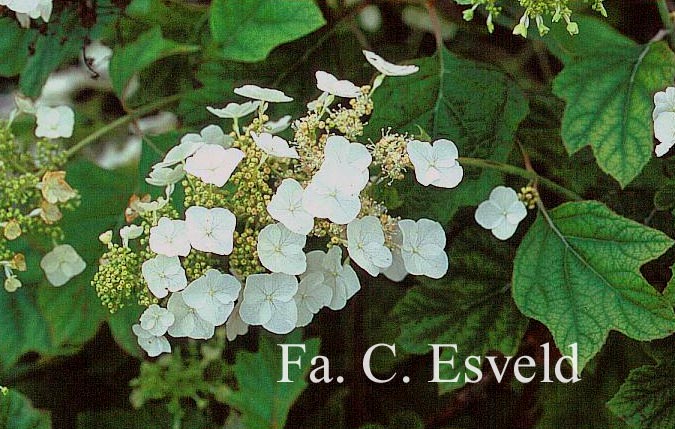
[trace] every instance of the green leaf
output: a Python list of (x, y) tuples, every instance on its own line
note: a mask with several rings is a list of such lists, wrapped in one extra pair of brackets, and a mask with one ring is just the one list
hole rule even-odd
[(142, 70), (158, 60), (174, 55), (192, 53), (198, 51), (200, 47), (192, 45), (181, 44), (171, 40), (163, 38), (160, 27), (156, 26), (141, 35), (133, 42), (114, 51), (110, 61), (109, 71), (113, 88), (118, 96), (122, 96), (128, 83), (134, 74)]
[[(238, 390), (232, 393), (225, 401), (242, 414), (242, 421), (247, 429), (256, 429), (283, 428), (290, 408), (308, 384), (304, 379), (309, 371), (310, 359), (319, 353), (319, 339), (301, 341), (299, 335), (292, 335), (277, 341), (267, 337), (261, 337), (258, 352), (254, 353), (243, 351), (237, 354), (236, 361), (232, 369), (238, 383)], [(281, 348), (276, 344), (297, 344), (301, 343), (306, 345), (306, 353), (302, 354), (302, 369), (296, 365), (289, 365), (289, 378), (293, 383), (280, 383), (276, 381), (281, 378), (282, 370)], [(296, 359), (297, 354), (302, 352), (298, 349), (289, 349), (289, 359)]]
[(281, 44), (295, 40), (312, 32), (325, 25), (325, 21), (320, 10), (313, 0), (296, 0), (288, 2), (281, 2), (273, 0), (214, 0), (211, 5), (210, 16), (210, 27), (214, 39), (220, 46), (219, 52), (223, 59), (235, 61), (252, 62), (264, 60), (273, 49)]
[(132, 326), (137, 323), (141, 314), (145, 308), (139, 305), (127, 305), (108, 317), (108, 324), (115, 341), (122, 349), (131, 355), (140, 359), (144, 359), (144, 354), (138, 344), (136, 335), (132, 331)]
[(675, 377), (675, 363), (671, 360), (654, 365), (647, 365), (633, 370), (617, 393), (607, 404), (611, 411), (632, 426), (644, 429), (655, 429), (675, 427)]
[(2, 17), (0, 20), (0, 56), (3, 60), (0, 64), (0, 75), (8, 77), (17, 75), (24, 67), (28, 58), (30, 42), (36, 37), (36, 32), (21, 28), (18, 22), (13, 18)]
[(454, 368), (448, 365), (441, 366), (441, 378), (452, 379), (459, 376), (459, 381), (455, 383), (439, 383), (440, 394), (464, 386), (465, 368), (462, 363), (468, 355), (485, 356), (488, 352), (497, 350), (507, 355), (515, 355), (528, 322), (518, 311), (508, 293), (511, 268), (509, 262), (512, 257), (512, 249), (503, 243), (498, 244), (489, 234), (474, 228), (467, 228), (454, 240), (449, 257), (452, 265), (451, 274), (442, 280), (421, 280), (422, 284), (411, 289), (393, 310), (400, 320), (401, 332), (397, 342), (404, 351), (417, 354), (427, 354), (430, 350), (429, 344), (457, 344), (458, 354), (447, 348), (441, 355), (442, 360), (448, 360), (454, 356), (457, 364)]
[(35, 289), (25, 286), (12, 293), (8, 293), (3, 290), (0, 294), (0, 336), (0, 369), (6, 369), (14, 365), (23, 354), (32, 351), (42, 353), (47, 353), (52, 349), (48, 326), (43, 316), (38, 309), (34, 298)]
[[(382, 129), (392, 128), (398, 132), (419, 133), (419, 126), (433, 138), (448, 138), (458, 146), (460, 156), (475, 157), (502, 162), (506, 161), (512, 148), (514, 136), (519, 123), (524, 119), (528, 111), (527, 103), (521, 91), (508, 76), (488, 66), (461, 59), (443, 49), (440, 55), (415, 61), (420, 68), (419, 72), (408, 77), (387, 78), (374, 94), (375, 109), (366, 131), (366, 137), (375, 141), (380, 137)], [(465, 178), (457, 188), (448, 190), (422, 186), (409, 179), (396, 184), (399, 195), (404, 204), (400, 213), (403, 217), (416, 218), (427, 217), (446, 223), (452, 218), (459, 207), (474, 205), (487, 198), (490, 191), (500, 180), (500, 174), (491, 170), (481, 170), (465, 167)]]
[(521, 242), (514, 261), (513, 284), (513, 296), (520, 310), (526, 315), (544, 323), (552, 333), (559, 349), (567, 351), (572, 343), (578, 343), (580, 371), (603, 345), (610, 330), (616, 330), (636, 340), (648, 340), (664, 337), (675, 331), (675, 315), (671, 306), (644, 278), (639, 271), (641, 265), (660, 256), (673, 245), (673, 241), (663, 233), (617, 215), (599, 202), (585, 201), (564, 204), (551, 211), (548, 217), (540, 215)]
[(0, 429), (51, 429), (51, 419), (49, 413), (41, 411), (35, 409), (27, 398), (20, 393), (10, 388), (6, 395), (0, 394)]
[[(117, 409), (108, 409), (100, 411), (88, 411), (78, 414), (77, 419), (77, 429), (89, 429), (93, 428), (100, 429), (164, 429), (174, 427), (171, 414), (167, 411), (167, 407), (163, 405), (154, 405), (150, 406), (145, 406), (137, 410)], [(217, 426), (213, 423), (209, 424), (200, 412), (188, 409), (187, 414), (180, 421), (180, 428), (185, 429), (198, 429), (213, 428)]]
[[(563, 55), (565, 67), (553, 82), (553, 92), (567, 102), (562, 122), (562, 137), (569, 153), (573, 154), (583, 147), (590, 145), (601, 169), (617, 180), (622, 187), (627, 186), (642, 170), (652, 156), (653, 147), (652, 124), (653, 94), (671, 84), (675, 75), (675, 56), (664, 41), (639, 45), (609, 30), (603, 30), (603, 38), (593, 38), (597, 31), (585, 31), (593, 26), (608, 26), (601, 22), (588, 18), (580, 21), (580, 34), (576, 36), (570, 50)], [(568, 39), (561, 39), (563, 50)]]
[(65, 234), (65, 242), (73, 246), (87, 264), (87, 269), (59, 289), (47, 284), (38, 288), (38, 302), (46, 320), (49, 324), (54, 343), (58, 345), (67, 344), (78, 346), (94, 337), (101, 323), (105, 320), (107, 313), (90, 283), (97, 268), (99, 258), (106, 248), (98, 241), (98, 236), (104, 231), (115, 228), (119, 223), (133, 188), (133, 184), (126, 175), (101, 169), (88, 162), (78, 162), (68, 166), (66, 179), (81, 195), (82, 206), (71, 212), (65, 212), (61, 224)]

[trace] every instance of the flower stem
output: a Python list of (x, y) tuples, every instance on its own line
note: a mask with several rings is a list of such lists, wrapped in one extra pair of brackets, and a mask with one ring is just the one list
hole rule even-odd
[(659, 15), (663, 24), (665, 28), (670, 34), (670, 43), (671, 47), (675, 45), (675, 36), (674, 25), (672, 17), (666, 0), (657, 0), (656, 4), (658, 9)]
[(176, 94), (171, 96), (157, 100), (151, 103), (142, 106), (126, 115), (119, 118), (105, 126), (98, 129), (65, 151), (66, 158), (70, 158), (83, 148), (102, 137), (109, 132), (119, 127), (127, 124), (142, 116), (180, 100), (185, 94)]
[(461, 165), (468, 166), (472, 166), (480, 168), (496, 170), (504, 173), (521, 177), (532, 180), (537, 180), (541, 185), (564, 196), (569, 199), (578, 201), (583, 200), (583, 197), (568, 189), (546, 178), (541, 176), (534, 171), (529, 171), (525, 169), (508, 164), (483, 159), (466, 157), (459, 157), (458, 161)]

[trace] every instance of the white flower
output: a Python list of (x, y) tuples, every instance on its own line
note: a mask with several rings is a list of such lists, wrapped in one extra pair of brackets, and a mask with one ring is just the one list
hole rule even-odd
[(271, 134), (277, 134), (286, 130), (290, 126), (291, 120), (291, 115), (286, 115), (276, 121), (269, 121), (265, 123), (263, 127), (265, 131)]
[(665, 91), (661, 92), (657, 92), (654, 96), (654, 101), (655, 107), (653, 111), (653, 120), (656, 120), (659, 115), (664, 112), (675, 112), (675, 87), (668, 87)]
[[(86, 61), (90, 62), (89, 67), (105, 78), (108, 78), (109, 72), (109, 63), (112, 56), (112, 49), (104, 44), (99, 40), (94, 40), (85, 47), (84, 52), (86, 56)], [(82, 66), (87, 67), (84, 63), (85, 59), (81, 54), (80, 58)], [(40, 0), (41, 3), (51, 2), (51, 0)], [(43, 19), (46, 23), (48, 20), (43, 17)], [(38, 17), (30, 16), (34, 19)]]
[(304, 189), (295, 179), (289, 178), (283, 180), (268, 205), (267, 209), (272, 218), (280, 222), (290, 230), (298, 234), (307, 235), (313, 229), (314, 223), (314, 217), (303, 208), (302, 202)]
[(278, 136), (275, 136), (269, 133), (256, 134), (255, 132), (251, 132), (251, 137), (259, 148), (266, 153), (271, 156), (283, 158), (292, 158), (297, 159), (299, 156), (295, 148), (291, 148), (286, 140)]
[(316, 313), (322, 308), (331, 302), (333, 293), (332, 289), (325, 283), (323, 274), (318, 272), (314, 272), (307, 275), (300, 281), (296, 295), (293, 297), (296, 303), (298, 315), (296, 326), (299, 327), (307, 326), (311, 321)]
[[(119, 232), (121, 239), (122, 239), (123, 247), (128, 247), (129, 241), (135, 239), (139, 237), (143, 234), (144, 230), (143, 226), (135, 225), (128, 225), (121, 228)], [(112, 231), (110, 231), (110, 232), (112, 236)]]
[(348, 174), (336, 164), (328, 164), (323, 166), (314, 176), (303, 194), (303, 207), (309, 213), (318, 218), (326, 218), (337, 224), (347, 224), (356, 218), (361, 208), (361, 203), (358, 196), (363, 182), (362, 176)]
[(248, 331), (249, 325), (241, 319), (240, 314), (240, 309), (243, 298), (243, 287), (239, 293), (236, 304), (231, 314), (226, 323), (226, 334), (228, 341), (233, 341), (237, 336), (241, 335), (245, 335)]
[(388, 76), (406, 76), (415, 73), (419, 71), (419, 67), (415, 65), (398, 65), (390, 63), (371, 51), (363, 50), (363, 53), (368, 62), (382, 74)]
[(42, 258), (40, 265), (50, 283), (54, 286), (62, 286), (72, 278), (83, 272), (86, 267), (86, 263), (75, 250), (73, 247), (67, 244), (63, 244), (57, 246)]
[(220, 109), (209, 106), (206, 109), (211, 113), (221, 118), (237, 119), (245, 116), (253, 112), (260, 107), (260, 101), (249, 101), (241, 104), (235, 103), (228, 103), (225, 107)]
[(439, 223), (428, 219), (421, 219), (416, 222), (412, 220), (406, 219), (398, 222), (398, 227), (400, 228), (402, 236), (401, 255), (407, 272), (414, 275), (424, 275), (436, 279), (443, 277), (446, 273), (448, 269), (448, 258), (444, 249), (446, 242), (445, 232)]
[(164, 186), (170, 186), (175, 184), (182, 180), (185, 176), (183, 165), (179, 164), (172, 168), (170, 167), (159, 167), (153, 168), (146, 179), (145, 179), (147, 183), (153, 186), (163, 187)]
[(658, 157), (665, 155), (675, 144), (675, 112), (664, 112), (659, 114), (654, 123), (654, 130), (655, 136), (660, 143), (655, 147), (655, 152)]
[(37, 120), (37, 126), (34, 133), (38, 137), (56, 138), (63, 137), (68, 138), (72, 136), (74, 125), (74, 111), (68, 106), (49, 107), (42, 105), (37, 108), (36, 114)]
[(163, 216), (159, 221), (158, 225), (151, 228), (149, 242), (150, 249), (157, 254), (170, 257), (177, 256), (187, 256), (191, 248), (187, 228), (185, 221), (179, 220), (173, 220)]
[(133, 332), (137, 337), (137, 341), (140, 347), (147, 352), (149, 357), (156, 357), (163, 353), (171, 353), (171, 347), (166, 337), (162, 336), (156, 336), (144, 329), (140, 325), (136, 324), (131, 327)]
[(359, 143), (350, 143), (344, 136), (331, 136), (327, 138), (324, 150), (324, 162), (321, 168), (328, 168), (329, 164), (337, 170), (342, 170), (343, 176), (356, 176), (360, 178), (358, 187), (360, 192), (366, 185), (370, 177), (368, 169), (372, 161), (372, 156), (366, 147)]
[(187, 230), (187, 236), (193, 248), (200, 251), (214, 253), (220, 255), (227, 255), (231, 253), (233, 249), (233, 235), (236, 224), (236, 219), (233, 213), (227, 209), (218, 207), (209, 209), (198, 206), (191, 206), (185, 211)]
[(355, 98), (361, 95), (361, 89), (348, 80), (339, 80), (331, 74), (323, 71), (317, 71), (315, 75), (317, 82), (317, 87), (322, 91), (339, 97), (350, 98)]
[[(20, 23), (22, 27), (26, 28), (30, 28), (30, 18), (35, 19), (42, 18), (45, 23), (49, 22), (53, 7), (52, 0), (38, 0), (38, 3), (33, 9), (26, 13), (17, 12), (17, 19)], [(29, 0), (28, 2), (33, 3), (33, 0)]]
[(0, 6), (6, 6), (11, 10), (18, 13), (24, 13), (24, 14), (28, 13), (38, 6), (38, 0), (0, 0)]
[(184, 302), (190, 307), (194, 308), (199, 316), (205, 320), (217, 326), (224, 324), (232, 312), (234, 307), (234, 302), (237, 298), (241, 288), (241, 284), (234, 276), (227, 274), (223, 274), (214, 269), (209, 269), (203, 276), (190, 283), (182, 293)]
[(511, 237), (515, 232), (519, 223), (527, 216), (527, 210), (525, 206), (518, 198), (516, 191), (510, 188), (502, 186), (498, 186), (492, 190), (488, 200), (481, 203), (478, 207), (475, 213), (475, 221), (484, 228), (490, 229), (495, 237), (501, 240), (505, 240)]
[(153, 336), (161, 336), (165, 334), (170, 326), (174, 323), (175, 319), (174, 315), (166, 309), (161, 307), (156, 304), (152, 304), (143, 312), (140, 318), (140, 327)]
[(305, 245), (306, 241), (306, 236), (292, 232), (282, 224), (273, 224), (267, 226), (261, 230), (258, 236), (257, 249), (259, 258), (262, 265), (274, 273), (283, 273), (294, 275), (303, 273), (306, 269), (306, 257), (302, 249)]
[(190, 133), (182, 137), (180, 144), (171, 148), (165, 156), (163, 161), (155, 164), (153, 168), (169, 167), (178, 163), (181, 163), (191, 156), (205, 144), (201, 135)]
[(326, 92), (322, 92), (320, 96), (315, 100), (309, 102), (306, 106), (309, 111), (313, 111), (318, 112), (320, 107), (324, 107), (325, 108), (330, 106), (334, 100), (335, 96)]
[(150, 291), (158, 298), (163, 298), (167, 296), (169, 292), (176, 292), (184, 289), (187, 285), (187, 280), (185, 272), (177, 256), (171, 257), (160, 255), (146, 261), (142, 265), (142, 274), (147, 284)]
[(360, 283), (357, 275), (353, 268), (346, 261), (343, 265), (342, 258), (342, 249), (338, 246), (334, 246), (329, 249), (327, 253), (318, 250), (307, 253), (307, 271), (301, 275), (301, 279), (313, 273), (321, 273), (327, 286), (332, 289), (332, 297), (327, 306), (333, 310), (339, 310), (345, 307), (347, 300), (349, 299), (360, 290)]
[(262, 88), (255, 85), (244, 85), (244, 86), (234, 89), (234, 93), (241, 96), (256, 100), (271, 102), (288, 102), (293, 101), (293, 98), (287, 96), (281, 91), (274, 89)]
[(255, 274), (247, 276), (240, 312), (241, 319), (251, 325), (261, 325), (270, 332), (278, 334), (285, 334), (290, 332), (296, 327), (297, 319), (297, 309), (294, 297), (298, 289), (297, 279), (293, 276), (281, 273)]
[(222, 187), (229, 179), (231, 175), (244, 157), (244, 153), (240, 150), (236, 148), (225, 149), (224, 147), (217, 145), (204, 145), (196, 151), (194, 155), (190, 157), (186, 160), (185, 169), (186, 172), (201, 179), (203, 182), (216, 185), (218, 187)]
[(366, 216), (362, 218), (354, 220), (348, 224), (347, 229), (348, 251), (351, 259), (364, 269), (372, 276), (377, 276), (381, 269), (389, 267), (392, 262), (392, 255), (390, 250), (384, 245), (385, 239), (380, 220), (373, 216)]
[(409, 274), (405, 266), (401, 251), (401, 247), (403, 243), (403, 239), (401, 230), (397, 225), (394, 232), (392, 235), (392, 242), (394, 246), (392, 250), (392, 264), (387, 268), (380, 271), (390, 280), (396, 282), (400, 282)]
[(194, 339), (208, 339), (214, 336), (215, 329), (215, 325), (204, 319), (198, 314), (196, 309), (186, 304), (183, 297), (183, 292), (175, 292), (169, 298), (167, 305), (168, 310), (175, 316), (175, 322), (168, 330), (168, 334), (175, 338), (184, 337), (188, 337)]
[(419, 183), (425, 186), (432, 185), (445, 188), (452, 188), (457, 186), (461, 182), (463, 175), (463, 169), (457, 161), (458, 153), (456, 146), (452, 141), (444, 139), (434, 141), (433, 146), (429, 143), (416, 140), (408, 142), (407, 147), (407, 151), (411, 161), (414, 166), (416, 178)]

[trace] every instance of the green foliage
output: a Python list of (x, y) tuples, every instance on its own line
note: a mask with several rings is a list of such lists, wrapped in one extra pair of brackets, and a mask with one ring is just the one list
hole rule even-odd
[(528, 320), (520, 315), (509, 295), (510, 265), (508, 261), (512, 258), (512, 249), (505, 245), (496, 245), (495, 239), (473, 228), (468, 228), (453, 241), (450, 253), (452, 273), (449, 277), (437, 281), (423, 280), (421, 285), (411, 289), (393, 310), (401, 322), (401, 333), (397, 341), (404, 350), (411, 353), (424, 354), (430, 352), (429, 344), (457, 344), (458, 353), (446, 348), (441, 355), (442, 361), (455, 357), (456, 365), (452, 367), (448, 365), (441, 366), (441, 379), (452, 379), (459, 376), (457, 383), (442, 383), (438, 385), (440, 393), (445, 393), (464, 385), (465, 368), (463, 362), (468, 355), (483, 356), (494, 350), (512, 356), (517, 350)]
[(216, 0), (211, 4), (210, 13), (210, 26), (213, 37), (219, 46), (219, 54), (223, 59), (235, 61), (252, 62), (264, 60), (272, 49), (282, 44), (302, 37), (322, 27), (325, 23), (321, 12), (313, 0), (295, 0), (291, 2), (280, 2), (272, 0)]
[(27, 55), (32, 38), (36, 35), (32, 32), (23, 30), (13, 18), (3, 17), (0, 20), (0, 27), (3, 28), (3, 36), (0, 40), (0, 56), (5, 60), (0, 63), (0, 76), (13, 76), (21, 72), (24, 67), (28, 57)]
[[(553, 86), (554, 93), (565, 100), (567, 104), (562, 122), (562, 136), (568, 151), (571, 155), (586, 145), (591, 145), (599, 166), (619, 182), (623, 188), (634, 180), (651, 158), (653, 149), (651, 126), (652, 97), (654, 93), (670, 84), (675, 76), (675, 56), (664, 41), (639, 45), (610, 29), (604, 23), (588, 18), (580, 22), (581, 33), (573, 38), (569, 36), (559, 36), (558, 41), (565, 67), (555, 80)], [(574, 39), (568, 49), (567, 42)], [(587, 32), (586, 28), (596, 28)], [(602, 37), (594, 37), (598, 32)]]
[[(290, 408), (307, 386), (305, 378), (309, 371), (310, 360), (319, 353), (319, 339), (312, 339), (302, 342), (298, 335), (293, 335), (280, 342), (268, 337), (261, 337), (257, 353), (241, 352), (237, 354), (236, 362), (232, 369), (238, 385), (238, 389), (225, 397), (225, 401), (232, 407), (241, 413), (243, 425), (248, 429), (284, 428)], [(276, 343), (289, 344), (296, 344), (301, 343), (306, 345), (306, 353), (302, 354), (302, 369), (296, 365), (289, 365), (289, 378), (292, 383), (281, 383), (277, 382), (281, 377), (282, 366), (281, 349)], [(294, 350), (297, 354), (298, 349), (289, 350), (290, 360), (295, 360)]]
[(5, 393), (0, 393), (0, 429), (48, 429), (52, 428), (49, 414), (35, 409), (24, 395), (12, 389)]
[[(377, 89), (373, 97), (376, 108), (370, 120), (366, 136), (374, 141), (380, 137), (381, 129), (390, 127), (398, 132), (419, 133), (421, 128), (433, 138), (449, 138), (456, 144), (461, 156), (476, 157), (502, 162), (506, 160), (511, 150), (516, 129), (528, 112), (527, 103), (519, 89), (508, 76), (488, 66), (461, 59), (443, 49), (440, 55), (416, 61), (420, 68), (420, 72), (407, 77), (388, 79)], [(489, 191), (500, 181), (500, 174), (494, 171), (472, 169), (465, 166), (463, 182), (455, 189), (424, 188), (408, 177), (398, 188), (400, 198), (405, 202), (401, 210), (402, 216), (416, 218), (427, 217), (446, 224), (461, 206), (474, 205), (487, 198)]]
[(115, 51), (110, 61), (110, 75), (113, 88), (121, 99), (130, 80), (135, 73), (139, 72), (153, 63), (161, 59), (174, 55), (190, 53), (198, 50), (199, 46), (180, 44), (162, 37), (162, 33), (160, 27), (155, 27), (139, 36), (137, 40)]
[(662, 255), (674, 243), (665, 234), (619, 216), (598, 202), (588, 201), (564, 204), (551, 211), (548, 217), (541, 214), (523, 239), (515, 257), (513, 277), (513, 296), (521, 312), (544, 323), (552, 332), (556, 343), (561, 350), (567, 350), (570, 344), (578, 343), (580, 371), (602, 346), (610, 330), (616, 330), (637, 340), (649, 340), (667, 336), (675, 330), (675, 315), (670, 305), (641, 275), (639, 269), (641, 265)]

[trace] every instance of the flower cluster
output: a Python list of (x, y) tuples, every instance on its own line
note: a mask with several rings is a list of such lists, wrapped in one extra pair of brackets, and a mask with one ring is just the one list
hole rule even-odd
[[(561, 19), (565, 21), (567, 30), (571, 35), (578, 34), (579, 30), (578, 24), (571, 19), (573, 11), (570, 7), (570, 0), (518, 0), (521, 7), (525, 9), (523, 14), (513, 30), (513, 34), (527, 37), (529, 27), (531, 22), (534, 22), (540, 35), (543, 36), (548, 33), (550, 29), (545, 23), (545, 19), (549, 16), (553, 23), (558, 23)], [(475, 10), (479, 7), (484, 7), (487, 14), (487, 19), (486, 23), (489, 31), (494, 31), (494, 18), (500, 14), (502, 9), (498, 0), (465, 0), (457, 3), (473, 5), (470, 9), (465, 10), (463, 14), (465, 20), (469, 21), (473, 19)], [(591, 8), (606, 17), (607, 14), (603, 4), (603, 0), (583, 0), (587, 3), (591, 3)]]
[[(50, 139), (71, 135), (73, 126), (73, 112), (67, 107), (52, 109), (43, 105), (35, 108), (29, 100), (17, 97), (17, 107), (12, 114), (9, 123), (0, 124), (0, 175), (4, 178), (0, 182), (0, 261), (5, 273), (4, 288), (11, 293), (23, 285), (14, 272), (27, 270), (24, 254), (14, 251), (14, 242), (24, 235), (38, 235), (56, 242), (62, 239), (62, 230), (56, 225), (62, 217), (62, 209), (72, 209), (79, 201), (78, 193), (67, 183), (65, 172), (61, 170), (66, 161), (64, 152), (56, 141)], [(40, 264), (51, 284), (59, 287), (84, 270), (84, 262), (70, 245), (60, 245), (47, 253)], [(30, 113), (37, 116), (37, 125), (35, 134), (39, 139), (33, 143), (18, 141), (11, 132), (11, 120), (21, 113)], [(64, 115), (70, 117), (68, 121), (63, 120)]]
[[(389, 186), (412, 169), (420, 185), (454, 189), (464, 175), (456, 145), (446, 138), (430, 142), (388, 132), (376, 143), (363, 144), (357, 141), (373, 108), (371, 95), (385, 77), (417, 73), (417, 67), (392, 65), (372, 52), (364, 52), (368, 61), (381, 73), (371, 86), (360, 87), (322, 71), (315, 73), (321, 96), (308, 104), (307, 115), (292, 122), (292, 141), (277, 135), (291, 125), (289, 117), (272, 123), (266, 113), (270, 103), (283, 103), (293, 100), (281, 91), (249, 85), (238, 88), (233, 92), (252, 101), (207, 109), (217, 117), (231, 120), (232, 131), (226, 134), (219, 125), (209, 125), (197, 133), (186, 134), (152, 169), (146, 181), (165, 190), (158, 200), (134, 197), (127, 212), (128, 225), (120, 231), (121, 244), (112, 243), (112, 231), (102, 237), (109, 247), (93, 283), (106, 306), (113, 312), (131, 298), (148, 306), (133, 329), (140, 345), (153, 357), (172, 350), (167, 336), (209, 340), (223, 324), (229, 340), (246, 333), (251, 325), (282, 335), (310, 323), (323, 307), (340, 311), (361, 288), (356, 266), (372, 277), (383, 274), (396, 282), (410, 274), (439, 278), (447, 273), (446, 234), (439, 223), (429, 219), (409, 220), (391, 216), (386, 206), (374, 197), (376, 186)], [(488, 208), (489, 226), (501, 239), (513, 233), (525, 206), (515, 197), (516, 205), (496, 197), (495, 207)], [(242, 118), (256, 113), (248, 125), (241, 126)], [(183, 201), (177, 201), (176, 187), (183, 187)], [(333, 104), (338, 98), (347, 99), (349, 105)], [(508, 212), (503, 221), (501, 208)], [(172, 206), (183, 207), (181, 213)]]

